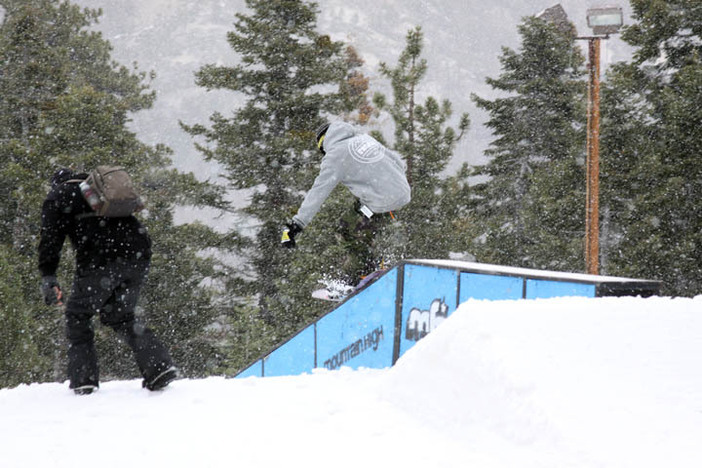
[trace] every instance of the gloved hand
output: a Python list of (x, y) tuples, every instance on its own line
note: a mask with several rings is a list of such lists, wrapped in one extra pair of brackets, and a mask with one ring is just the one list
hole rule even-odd
[(298, 224), (294, 221), (289, 222), (291, 223), (287, 223), (282, 233), (281, 241), (281, 245), (286, 248), (294, 248), (296, 244), (295, 239), (296, 235), (302, 232), (303, 228)]
[(57, 280), (56, 276), (43, 276), (41, 283), (41, 293), (43, 294), (46, 305), (62, 305), (62, 293), (60, 285)]

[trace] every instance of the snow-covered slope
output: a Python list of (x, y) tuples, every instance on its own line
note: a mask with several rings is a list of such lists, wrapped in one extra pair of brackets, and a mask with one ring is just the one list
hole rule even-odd
[(388, 370), (326, 371), (294, 377), (234, 379), (178, 380), (162, 393), (153, 394), (141, 389), (139, 381), (106, 382), (96, 394), (78, 398), (63, 384), (43, 384), (0, 390), (0, 467), (59, 467), (97, 465), (104, 467), (309, 467), (401, 466), (406, 467), (533, 467), (690, 468), (702, 465), (702, 296), (694, 299), (648, 298), (569, 298), (510, 301), (468, 301)]
[[(473, 163), (481, 161), (482, 152), (490, 140), (490, 132), (481, 125), (486, 119), (470, 100), (471, 92), (490, 98), (494, 92), (484, 83), (487, 76), (497, 76), (500, 71), (499, 56), (504, 45), (516, 49), (519, 44), (517, 26), (524, 16), (536, 14), (555, 4), (558, 0), (321, 0), (318, 30), (354, 46), (366, 62), (365, 74), (371, 78), (371, 90), (390, 93), (389, 84), (378, 75), (378, 64), (383, 61), (393, 66), (404, 47), (407, 30), (419, 24), (425, 32), (425, 56), (430, 70), (418, 96), (422, 100), (429, 95), (452, 101), (456, 119), (462, 112), (470, 112), (473, 122), (470, 133), (457, 149), (454, 166), (465, 161)], [(207, 177), (216, 175), (216, 165), (205, 169), (190, 137), (179, 128), (178, 119), (188, 123), (206, 123), (214, 110), (227, 114), (238, 105), (239, 96), (225, 92), (207, 92), (195, 86), (193, 73), (206, 63), (232, 64), (238, 59), (226, 41), (226, 33), (233, 29), (236, 12), (247, 12), (244, 0), (72, 0), (79, 5), (104, 10), (98, 28), (114, 46), (114, 58), (125, 65), (137, 62), (141, 70), (156, 71), (157, 77), (152, 84), (159, 97), (155, 107), (134, 117), (134, 127), (141, 139), (149, 144), (164, 143), (175, 150), (174, 160), (179, 168)], [(582, 34), (589, 33), (584, 19), (589, 4), (580, 0), (562, 0), (561, 3)], [(602, 65), (626, 58), (628, 50), (617, 37), (605, 42)], [(387, 117), (375, 123), (390, 139), (392, 134)]]

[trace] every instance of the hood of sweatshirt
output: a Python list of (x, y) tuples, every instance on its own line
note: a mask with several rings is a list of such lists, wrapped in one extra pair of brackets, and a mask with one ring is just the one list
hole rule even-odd
[(324, 138), (323, 147), (326, 152), (330, 152), (334, 146), (357, 135), (358, 133), (356, 129), (350, 124), (343, 122), (334, 122), (329, 127)]

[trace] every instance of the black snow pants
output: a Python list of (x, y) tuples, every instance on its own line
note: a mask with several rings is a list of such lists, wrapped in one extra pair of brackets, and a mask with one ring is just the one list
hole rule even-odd
[(347, 210), (341, 219), (337, 228), (337, 238), (349, 255), (345, 255), (340, 261), (342, 272), (342, 280), (349, 284), (356, 285), (360, 279), (382, 268), (384, 261), (383, 255), (376, 243), (376, 237), (393, 219), (389, 213), (376, 213), (369, 219), (360, 212), (361, 202), (357, 200), (352, 209)]
[(93, 316), (98, 313), (101, 323), (111, 328), (123, 338), (133, 351), (136, 362), (143, 377), (148, 380), (172, 366), (172, 361), (168, 352), (150, 329), (136, 321), (134, 312), (141, 288), (149, 269), (149, 262), (144, 260), (126, 260), (118, 259), (101, 266), (88, 268), (78, 267), (75, 276), (71, 294), (66, 309), (67, 338), (69, 342), (68, 357), (68, 373), (70, 381), (70, 388), (99, 384), (98, 360), (94, 344)]

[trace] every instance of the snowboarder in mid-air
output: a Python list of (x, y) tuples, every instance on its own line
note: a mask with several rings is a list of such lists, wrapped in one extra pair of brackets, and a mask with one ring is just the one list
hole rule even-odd
[(320, 171), (297, 213), (285, 227), (281, 241), (284, 247), (295, 247), (297, 235), (310, 223), (334, 188), (339, 184), (344, 185), (358, 200), (354, 209), (367, 220), (371, 220), (374, 215), (391, 212), (405, 206), (410, 200), (410, 187), (406, 177), (406, 164), (396, 152), (389, 150), (369, 135), (358, 132), (352, 125), (342, 122), (335, 122), (321, 126), (316, 133), (317, 148), (324, 155), (321, 162)]
[[(281, 243), (284, 247), (291, 248), (296, 247), (296, 238), (312, 220), (337, 184), (342, 184), (356, 197), (353, 212), (346, 214), (341, 221), (342, 226), (341, 233), (343, 240), (348, 243), (351, 249), (355, 249), (357, 244), (370, 244), (381, 226), (394, 216), (392, 212), (401, 208), (409, 203), (411, 191), (406, 176), (406, 165), (398, 153), (388, 149), (370, 135), (357, 131), (352, 125), (342, 122), (336, 122), (329, 124), (325, 124), (316, 131), (315, 143), (323, 156), (318, 174), (311, 188), (305, 197), (296, 215), (286, 224), (282, 234)], [(367, 275), (381, 267), (380, 262), (368, 261), (362, 271), (358, 272), (359, 276)]]

